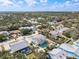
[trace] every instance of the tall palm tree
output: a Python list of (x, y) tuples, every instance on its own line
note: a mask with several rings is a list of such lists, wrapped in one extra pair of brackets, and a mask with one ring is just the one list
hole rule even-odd
[(17, 53), (13, 56), (15, 56), (15, 59), (27, 59), (26, 55), (25, 55), (21, 53)]
[(23, 54), (19, 53), (15, 53), (11, 54), (9, 52), (5, 51), (4, 51), (0, 53), (0, 59), (27, 59), (27, 57)]

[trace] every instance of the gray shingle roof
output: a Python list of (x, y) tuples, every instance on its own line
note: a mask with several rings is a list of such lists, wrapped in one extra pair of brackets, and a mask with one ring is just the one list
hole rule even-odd
[(28, 42), (24, 40), (23, 40), (13, 43), (10, 44), (11, 52), (12, 53), (22, 49), (29, 46)]

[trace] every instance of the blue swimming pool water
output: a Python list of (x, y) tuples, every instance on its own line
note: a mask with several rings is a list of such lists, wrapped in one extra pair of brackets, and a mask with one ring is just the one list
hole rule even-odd
[(48, 46), (48, 42), (46, 42), (40, 45), (39, 46), (43, 48), (47, 48)]

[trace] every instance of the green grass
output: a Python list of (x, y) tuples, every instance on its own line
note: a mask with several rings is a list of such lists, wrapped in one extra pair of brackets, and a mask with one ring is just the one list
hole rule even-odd
[(31, 59), (35, 58), (36, 59), (36, 55), (35, 57), (34, 53), (30, 53), (32, 54), (26, 56), (28, 57), (26, 58)]

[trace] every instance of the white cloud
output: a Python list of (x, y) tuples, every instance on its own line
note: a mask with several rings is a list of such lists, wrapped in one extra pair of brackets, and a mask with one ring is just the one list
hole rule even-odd
[[(25, 9), (32, 10), (35, 9), (34, 7), (36, 7), (37, 8), (38, 6), (41, 6), (37, 10), (42, 10), (43, 9), (43, 10), (73, 10), (74, 8), (76, 11), (78, 8), (77, 7), (79, 7), (79, 2), (78, 2), (79, 0), (67, 0), (64, 3), (60, 3), (57, 1), (52, 3), (52, 4), (50, 4), (48, 3), (48, 0), (39, 0), (39, 3), (38, 0), (0, 0), (0, 6), (4, 6), (4, 9), (5, 7), (9, 7), (10, 8), (9, 6), (11, 6), (11, 7), (13, 6), (13, 7), (15, 7), (16, 9), (19, 9), (20, 8), (21, 9), (22, 6), (24, 6), (23, 8)], [(16, 8), (16, 7), (19, 7), (19, 8)], [(24, 5), (23, 3), (25, 3)], [(37, 7), (36, 6), (37, 5)], [(33, 7), (33, 6), (35, 6)]]
[(25, 0), (25, 1), (28, 5), (30, 7), (35, 5), (36, 4), (37, 4), (36, 0)]
[(26, 3), (26, 7), (32, 7), (38, 5), (36, 4), (41, 5), (47, 6), (46, 5), (48, 1), (49, 0), (39, 0), (40, 2), (37, 2), (38, 0), (23, 0), (24, 1), (20, 0), (18, 0), (16, 3), (16, 0), (5, 0), (7, 1), (3, 0), (0, 0), (0, 6), (6, 6), (4, 7), (15, 6), (21, 6), (24, 2), (25, 1)]
[(14, 4), (10, 1), (6, 1), (5, 3), (4, 1), (2, 5), (5, 6), (10, 6)]
[(20, 7), (19, 3), (20, 5), (22, 2), (23, 1), (18, 1), (19, 4), (16, 3), (16, 4), (11, 0), (5, 0), (7, 1), (3, 0), (0, 0), (0, 6), (5, 7), (10, 7), (15, 6), (16, 7)]
[(40, 0), (40, 2), (45, 3), (49, 2), (47, 1), (49, 0)]
[(9, 0), (4, 1), (6, 0), (1, 0), (0, 3), (1, 3), (0, 6), (8, 7), (13, 5), (13, 2)]

